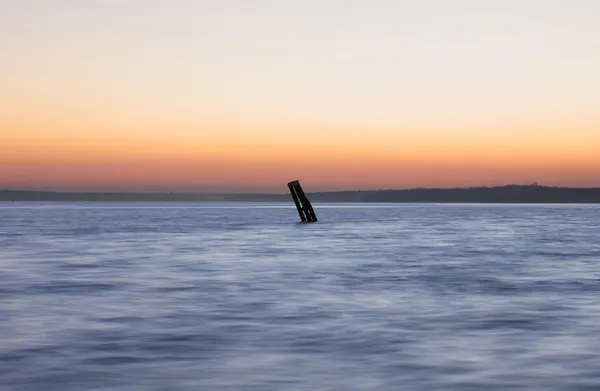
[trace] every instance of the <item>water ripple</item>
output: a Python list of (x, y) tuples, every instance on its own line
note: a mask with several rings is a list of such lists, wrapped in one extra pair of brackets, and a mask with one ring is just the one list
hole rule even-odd
[(43, 390), (300, 390), (597, 390), (600, 383), (600, 304), (600, 262), (599, 207), (591, 205), (315, 205), (320, 221), (314, 225), (297, 224), (297, 214), (290, 205), (248, 204), (22, 204), (0, 207), (0, 389), (8, 391)]

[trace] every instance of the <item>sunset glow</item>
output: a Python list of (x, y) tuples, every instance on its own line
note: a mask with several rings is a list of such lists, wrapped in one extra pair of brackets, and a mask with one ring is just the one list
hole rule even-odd
[(407, 2), (377, 1), (282, 2), (252, 1), (129, 1), (125, 7), (119, 1), (40, 1), (0, 2), (0, 48), (4, 54), (0, 84), (0, 188), (116, 191), (284, 192), (288, 180), (301, 179), (311, 191), (319, 190), (473, 186), (537, 182), (547, 185), (600, 187), (600, 28), (596, 19), (600, 6), (590, 1), (536, 1), (526, 2), (435, 1), (436, 7)]

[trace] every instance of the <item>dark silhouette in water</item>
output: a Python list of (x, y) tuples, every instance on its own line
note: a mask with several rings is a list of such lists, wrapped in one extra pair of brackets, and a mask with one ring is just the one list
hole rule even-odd
[(288, 183), (288, 187), (292, 196), (302, 222), (316, 222), (317, 220), (316, 215), (314, 211), (310, 202), (306, 196), (298, 180), (296, 180)]

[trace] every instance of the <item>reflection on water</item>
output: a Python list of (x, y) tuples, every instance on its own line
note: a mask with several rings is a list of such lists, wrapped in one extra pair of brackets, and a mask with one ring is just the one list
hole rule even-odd
[(510, 389), (537, 390), (598, 389), (600, 385), (600, 207), (568, 205), (315, 205), (320, 223), (301, 225), (294, 207), (286, 204), (35, 204), (0, 204), (0, 389), (5, 390), (327, 390), (453, 390)]

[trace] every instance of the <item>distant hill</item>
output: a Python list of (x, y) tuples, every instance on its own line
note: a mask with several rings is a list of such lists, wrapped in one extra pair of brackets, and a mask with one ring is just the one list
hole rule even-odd
[(182, 202), (217, 201), (253, 202), (283, 201), (288, 198), (283, 194), (278, 195), (262, 194), (206, 194), (184, 193), (137, 193), (81, 192), (54, 192), (19, 190), (0, 190), (0, 201), (35, 201), (39, 202), (48, 201), (87, 202)]
[(450, 203), (600, 203), (600, 188), (580, 188), (550, 187), (534, 185), (508, 185), (495, 187), (481, 187), (446, 189), (425, 188), (396, 190), (315, 193), (312, 197), (315, 201), (382, 202), (418, 202), (425, 203), (429, 202)]
[[(395, 190), (352, 191), (322, 192), (308, 193), (309, 199), (314, 202), (387, 202), (410, 203), (564, 203), (600, 203), (600, 188), (579, 188), (551, 187), (535, 185), (508, 185), (495, 187), (481, 187), (446, 189), (426, 188)], [(290, 194), (204, 194), (182, 193), (135, 193), (51, 192), (20, 190), (0, 190), (0, 201), (58, 201), (81, 202), (125, 202), (129, 201), (146, 202), (196, 202), (201, 201), (224, 202), (291, 202)]]

